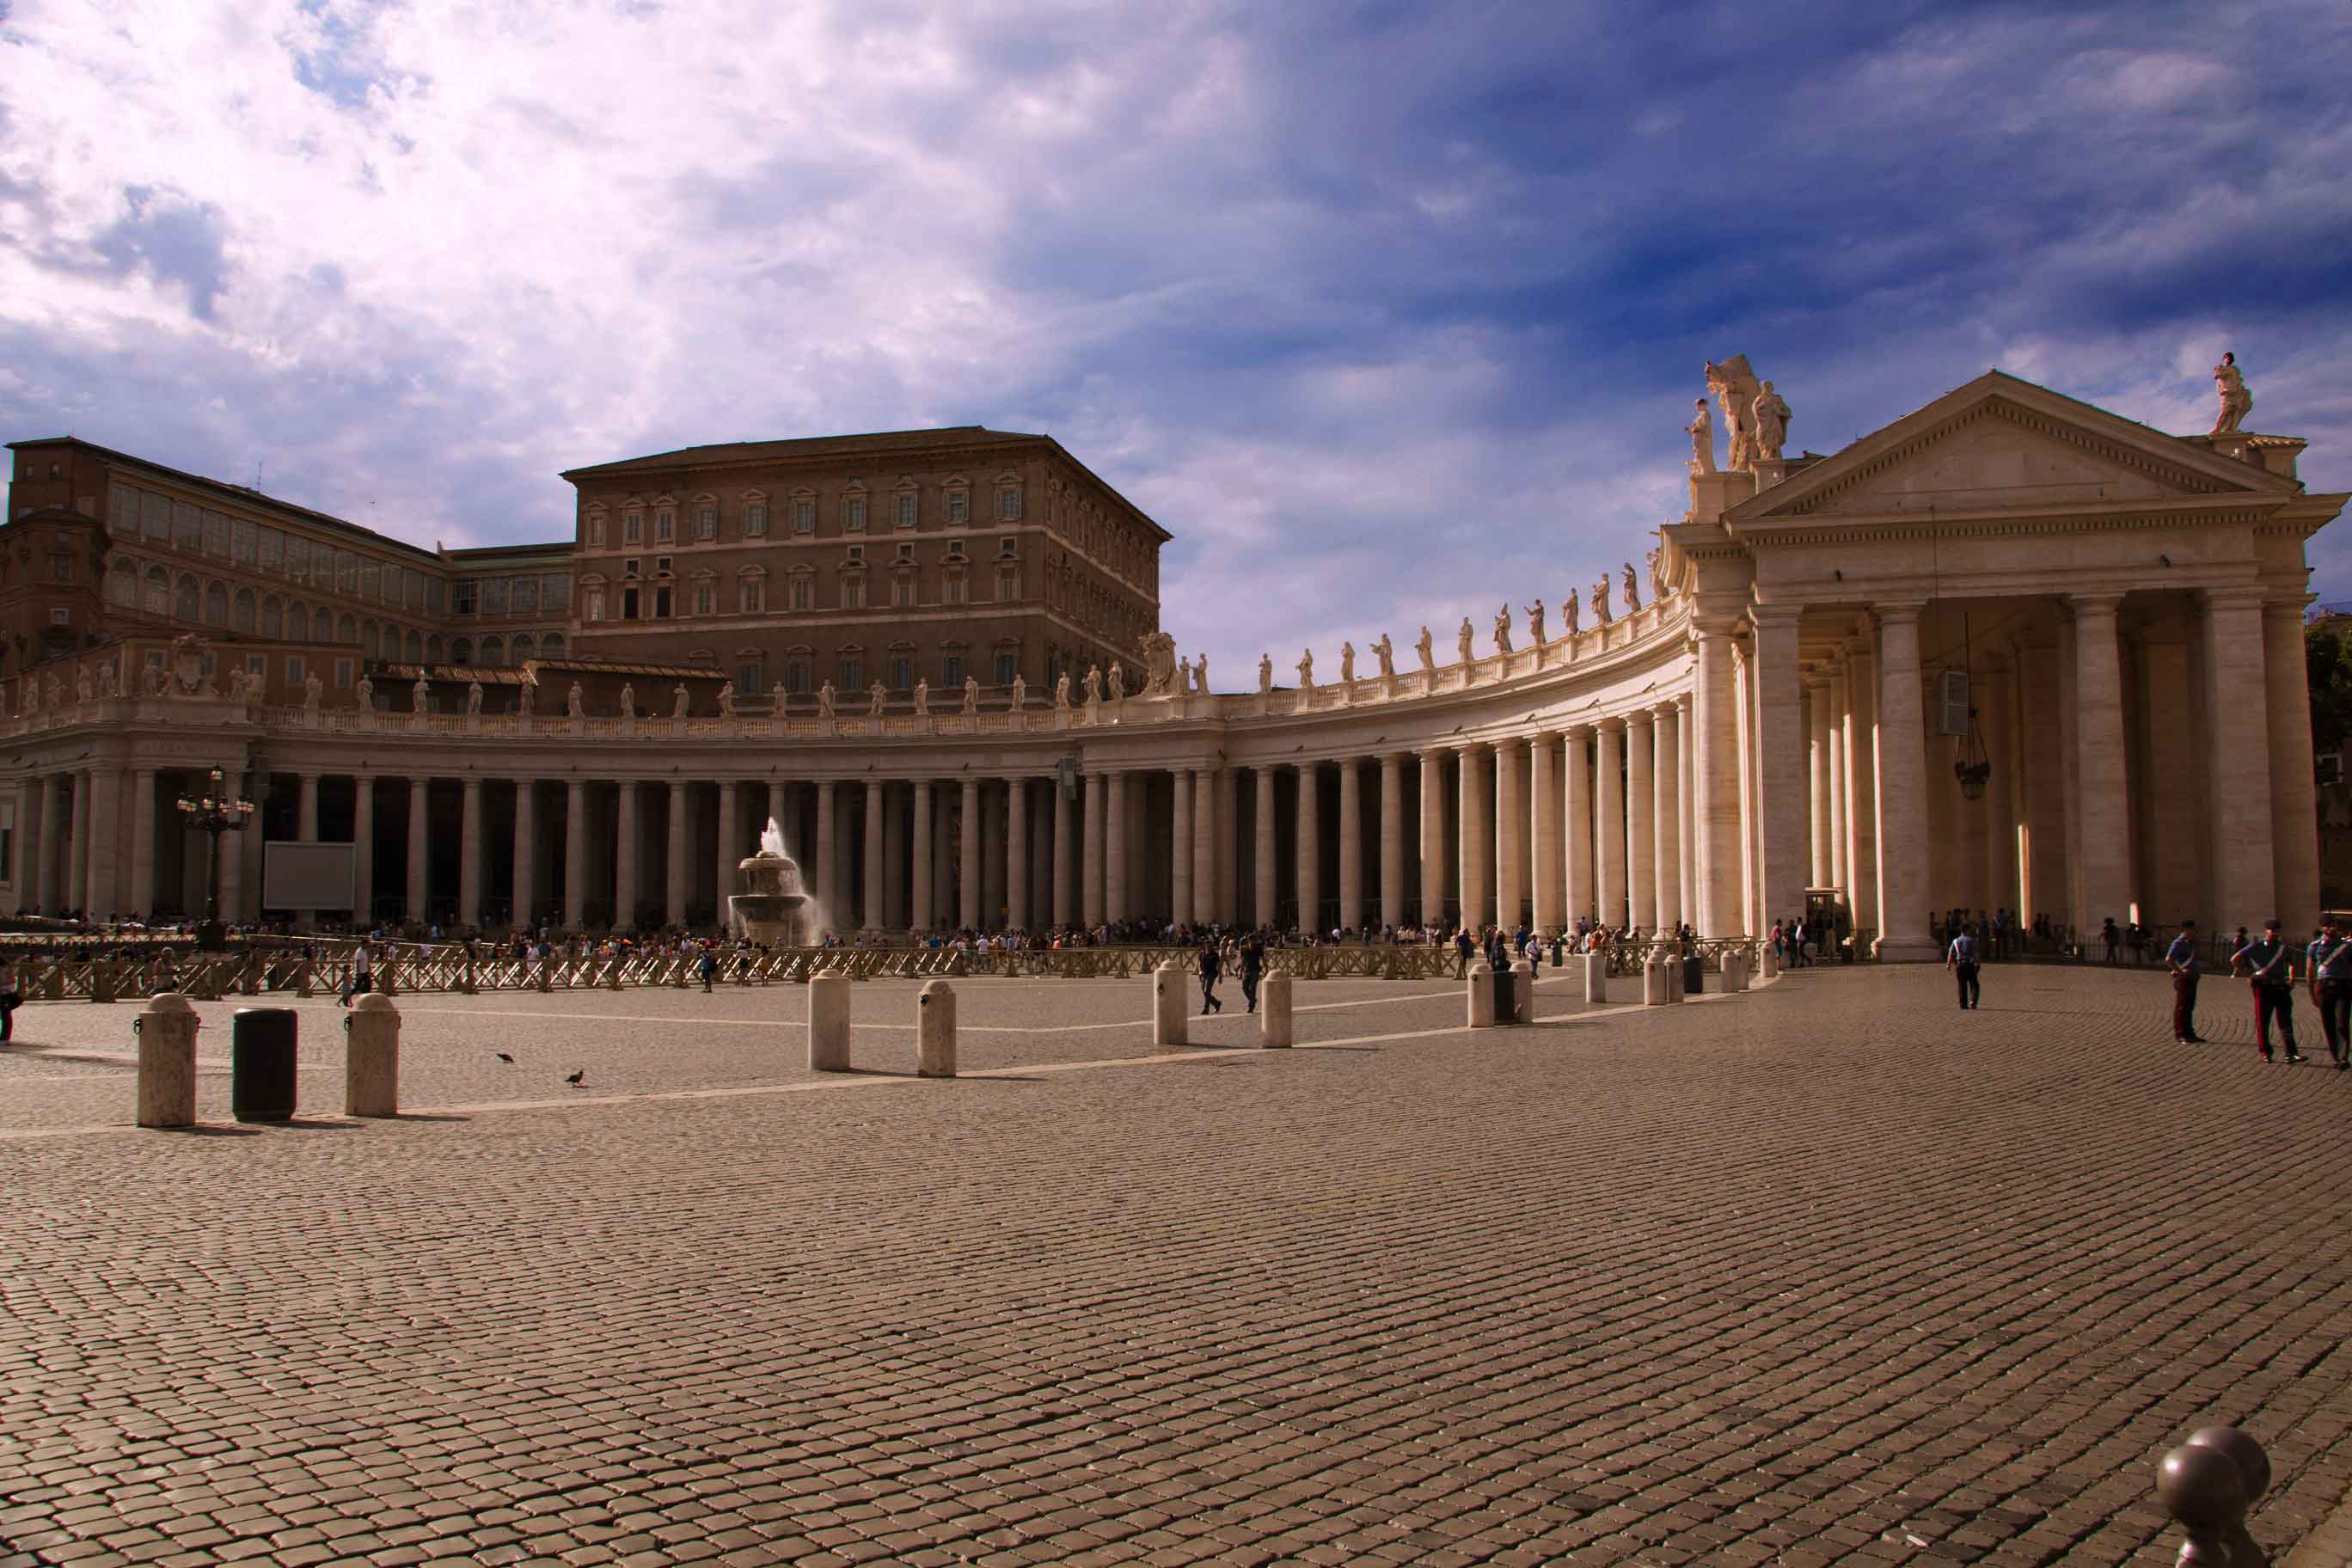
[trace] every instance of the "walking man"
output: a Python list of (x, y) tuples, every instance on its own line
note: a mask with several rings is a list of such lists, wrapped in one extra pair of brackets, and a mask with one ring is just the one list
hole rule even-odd
[(1248, 1012), (1254, 1014), (1256, 1006), (1258, 986), (1263, 969), (1265, 954), (1263, 945), (1255, 936), (1242, 945), (1240, 956), (1241, 969), (1241, 984)]
[(2244, 943), (2231, 956), (2233, 971), (2242, 965), (2252, 984), (2259, 1051), (2266, 1065), (2273, 1060), (2270, 1035), (2272, 1019), (2275, 1016), (2289, 1065), (2299, 1065), (2305, 1060), (2296, 1047), (2293, 1030), (2291, 947), (2281, 938), (2281, 922), (2275, 919), (2266, 921), (2263, 940)]
[(2352, 1068), (2352, 938), (2342, 931), (2333, 917), (2323, 921), (2319, 937), (2309, 945), (2307, 965), (2313, 999), (2335, 1068), (2340, 1071)]
[(1203, 941), (1199, 950), (1197, 963), (1202, 993), (1202, 1016), (1222, 1011), (1222, 1004), (1214, 993), (1214, 986), (1223, 968), (1214, 943)]
[(2173, 976), (2175, 999), (2172, 1021), (2177, 1043), (2204, 1043), (2195, 1031), (2194, 1016), (2200, 972), (2197, 921), (2192, 919), (2182, 920), (2179, 932), (2167, 950), (2164, 962)]
[(1976, 940), (1964, 926), (1953, 938), (1948, 949), (1948, 966), (1956, 975), (1959, 1007), (1964, 1010), (1975, 1009), (1980, 999), (1979, 967)]

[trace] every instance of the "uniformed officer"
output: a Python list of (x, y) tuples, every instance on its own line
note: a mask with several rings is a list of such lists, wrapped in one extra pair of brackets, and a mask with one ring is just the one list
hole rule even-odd
[(1954, 937), (1948, 947), (1947, 964), (1956, 978), (1959, 1008), (1970, 1011), (1979, 1005), (1980, 999), (1979, 969), (1977, 939), (1964, 927)]
[(2197, 921), (2192, 919), (2184, 919), (2179, 932), (2167, 950), (2165, 963), (2173, 976), (2175, 994), (2173, 1026), (2177, 1043), (2203, 1043), (2194, 1028), (2194, 1015), (2200, 972)]
[(2273, 1061), (2270, 1035), (2272, 1019), (2275, 1017), (2289, 1065), (2299, 1065), (2305, 1061), (2294, 1042), (2292, 1015), (2292, 949), (2281, 937), (2281, 922), (2275, 919), (2266, 921), (2263, 939), (2243, 942), (2231, 956), (2232, 971), (2247, 974), (2253, 993), (2258, 1044), (2264, 1063)]
[(2346, 933), (2332, 916), (2323, 921), (2319, 936), (2309, 945), (2307, 965), (2312, 998), (2336, 1070), (2352, 1069), (2352, 934)]

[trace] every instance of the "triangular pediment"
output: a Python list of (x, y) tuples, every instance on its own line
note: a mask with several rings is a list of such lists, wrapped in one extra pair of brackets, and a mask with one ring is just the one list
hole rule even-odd
[(2221, 500), (2293, 494), (2293, 481), (2002, 373), (1992, 372), (1767, 489), (1727, 513), (1727, 523), (1766, 523), (1854, 516), (2054, 510), (2087, 506), (2167, 503), (2206, 497)]

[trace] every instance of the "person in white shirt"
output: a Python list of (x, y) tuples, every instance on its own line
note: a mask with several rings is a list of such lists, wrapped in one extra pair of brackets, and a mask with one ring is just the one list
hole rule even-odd
[(1963, 928), (1952, 940), (1948, 949), (1947, 966), (1956, 975), (1959, 1007), (1966, 1010), (1976, 1008), (1980, 1003), (1979, 967), (1976, 939)]

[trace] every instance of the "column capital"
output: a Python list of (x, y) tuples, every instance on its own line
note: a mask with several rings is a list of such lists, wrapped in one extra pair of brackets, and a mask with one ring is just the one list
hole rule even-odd
[(2068, 610), (2078, 619), (2085, 616), (2102, 616), (2112, 617), (2118, 610), (2123, 595), (2120, 592), (2101, 593), (2070, 593), (2063, 599)]
[(1653, 705), (1650, 710), (1655, 717), (1662, 719), (1678, 719), (1684, 705), (1689, 700), (1686, 695), (1666, 698)]
[(2200, 590), (2198, 596), (2200, 602), (2209, 608), (2263, 608), (2268, 594), (2260, 584), (2250, 584), (2209, 587)]
[(1926, 600), (1895, 600), (1878, 602), (1872, 607), (1880, 625), (1910, 623), (1916, 624), (1925, 608)]
[(1759, 604), (1750, 605), (1748, 612), (1749, 620), (1759, 626), (1767, 626), (1793, 627), (1803, 613), (1803, 605), (1795, 604)]
[(1650, 728), (1654, 722), (1654, 715), (1651, 710), (1644, 708), (1633, 710), (1620, 721), (1629, 728)]
[(2263, 610), (2265, 616), (2282, 619), (2290, 619), (2299, 626), (2305, 618), (2306, 609), (2315, 596), (2304, 590), (2282, 596), (2274, 596), (2265, 601)]

